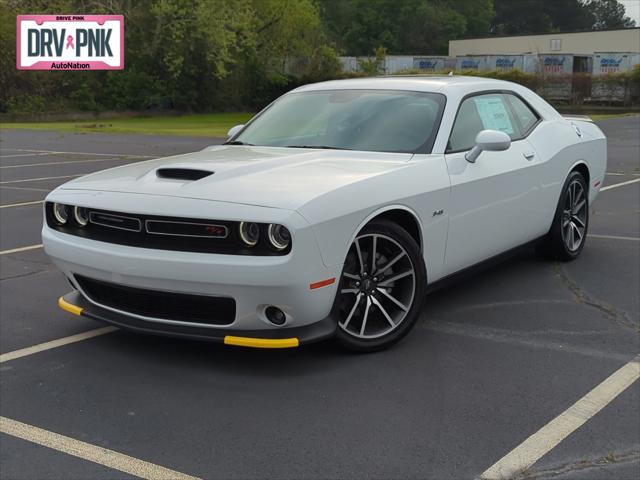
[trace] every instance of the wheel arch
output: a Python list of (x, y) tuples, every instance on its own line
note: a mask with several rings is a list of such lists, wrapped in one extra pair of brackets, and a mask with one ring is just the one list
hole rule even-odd
[(591, 189), (590, 181), (591, 177), (590, 173), (589, 168), (585, 161), (581, 160), (574, 164), (569, 172), (569, 174), (574, 171), (578, 171), (580, 173), (584, 176), (589, 190)]
[(386, 219), (395, 223), (405, 229), (418, 245), (421, 253), (423, 253), (423, 239), (421, 223), (416, 212), (409, 207), (402, 205), (388, 205), (377, 210), (368, 215), (357, 227), (349, 241), (349, 245), (351, 245), (360, 231), (368, 224), (374, 220)]
[[(589, 169), (587, 163), (583, 160), (578, 160), (572, 164), (566, 173), (560, 184), (560, 189), (557, 195), (557, 200), (554, 208), (550, 215), (548, 222), (549, 230), (551, 229), (556, 213), (556, 209), (562, 195), (563, 190), (563, 186), (569, 176), (572, 172), (576, 171), (582, 174), (585, 178), (587, 185), (587, 189), (589, 194), (591, 192), (590, 177), (591, 177)], [(590, 195), (587, 196), (590, 198)]]

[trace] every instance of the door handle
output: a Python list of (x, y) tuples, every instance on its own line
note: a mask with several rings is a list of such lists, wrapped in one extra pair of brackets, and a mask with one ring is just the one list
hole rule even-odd
[(532, 152), (523, 152), (523, 156), (528, 160), (532, 160), (534, 158), (535, 154)]

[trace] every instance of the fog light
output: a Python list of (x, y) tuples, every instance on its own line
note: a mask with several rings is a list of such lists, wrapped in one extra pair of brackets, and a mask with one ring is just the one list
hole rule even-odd
[(66, 224), (68, 217), (68, 210), (66, 205), (57, 203), (54, 203), (53, 208), (53, 212), (56, 222), (62, 225)]
[(255, 246), (259, 240), (260, 230), (258, 223), (241, 222), (239, 228), (239, 233), (242, 240), (246, 245), (251, 246)]
[(83, 207), (79, 207), (77, 206), (75, 207), (74, 208), (74, 216), (77, 223), (81, 226), (86, 226), (89, 220), (88, 215), (87, 209)]
[(279, 326), (284, 324), (286, 320), (286, 315), (282, 310), (274, 306), (270, 306), (265, 309), (265, 314), (268, 320), (275, 325)]
[(268, 237), (271, 244), (274, 248), (278, 250), (282, 250), (286, 249), (289, 245), (291, 240), (291, 236), (288, 229), (282, 225), (276, 224), (270, 224), (268, 228)]

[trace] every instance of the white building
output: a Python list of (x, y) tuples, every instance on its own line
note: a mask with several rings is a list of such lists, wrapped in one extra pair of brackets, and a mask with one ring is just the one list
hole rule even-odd
[(470, 55), (555, 54), (592, 55), (599, 52), (617, 52), (640, 53), (640, 27), (635, 28), (567, 33), (556, 33), (536, 35), (501, 36), (455, 40), (449, 41), (449, 56), (453, 57)]
[(627, 29), (544, 34), (536, 35), (500, 36), (449, 41), (449, 56), (458, 58), (458, 64), (472, 66), (477, 58), (485, 62), (492, 58), (498, 60), (498, 64), (493, 63), (483, 69), (500, 69), (500, 65), (507, 65), (509, 59), (523, 65), (522, 69), (528, 71), (534, 66), (529, 59), (537, 56), (539, 60), (538, 67), (547, 73), (587, 73), (600, 74), (627, 71), (640, 61), (640, 28), (629, 28)]

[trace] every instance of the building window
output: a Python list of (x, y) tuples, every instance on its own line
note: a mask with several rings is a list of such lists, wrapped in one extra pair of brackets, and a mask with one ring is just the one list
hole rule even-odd
[(562, 40), (560, 39), (551, 39), (550, 42), (550, 50), (553, 51), (561, 51), (562, 47)]

